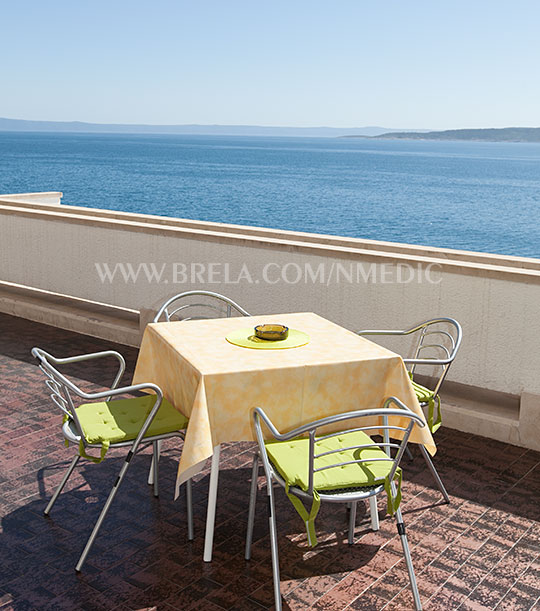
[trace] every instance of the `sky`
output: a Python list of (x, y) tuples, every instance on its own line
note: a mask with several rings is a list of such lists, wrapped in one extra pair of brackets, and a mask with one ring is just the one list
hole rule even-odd
[(439, 129), (518, 126), (540, 126), (540, 3), (536, 0), (428, 0), (386, 0), (382, 2), (363, 0), (188, 0), (38, 0), (0, 1), (2, 29), (0, 44), (0, 117), (20, 119), (99, 122), (103, 123), (198, 124), (359, 127), (369, 125), (407, 129)]

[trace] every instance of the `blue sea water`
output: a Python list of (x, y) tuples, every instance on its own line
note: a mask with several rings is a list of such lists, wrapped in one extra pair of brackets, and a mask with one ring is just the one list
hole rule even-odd
[(406, 141), (352, 139), (145, 135), (32, 133), (0, 132), (0, 193), (63, 190), (65, 204), (268, 227), (532, 257), (540, 257), (540, 144)]

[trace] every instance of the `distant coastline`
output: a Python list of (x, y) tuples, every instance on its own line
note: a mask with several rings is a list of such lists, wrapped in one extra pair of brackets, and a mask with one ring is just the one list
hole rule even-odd
[(246, 125), (205, 125), (193, 124), (171, 125), (125, 124), (103, 124), (75, 121), (70, 122), (58, 121), (40, 121), (0, 118), (0, 132), (44, 132), (118, 134), (140, 134), (157, 135), (161, 134), (176, 135), (240, 136), (250, 136), (263, 137), (267, 136), (284, 137), (324, 137), (333, 138), (345, 136), (369, 137), (402, 131), (411, 132), (411, 129), (398, 129), (376, 126), (370, 126), (342, 128), (321, 126), (307, 127), (268, 126)]
[(0, 117), (0, 132), (86, 133), (91, 134), (201, 135), (212, 136), (300, 137), (388, 139), (398, 140), (507, 142), (525, 142), (540, 143), (540, 127), (525, 127), (458, 129), (440, 131), (424, 130), (397, 129), (378, 126), (369, 126), (345, 128), (321, 126), (305, 127), (283, 126), (180, 124), (172, 125), (128, 124), (105, 124), (74, 121), (70, 122), (12, 119)]
[[(521, 142), (540, 143), (540, 128), (510, 127), (509, 128), (463, 129), (439, 131), (386, 133), (370, 136), (371, 138), (382, 139), (432, 140), (478, 141), (481, 142)], [(343, 137), (363, 137), (351, 134)]]

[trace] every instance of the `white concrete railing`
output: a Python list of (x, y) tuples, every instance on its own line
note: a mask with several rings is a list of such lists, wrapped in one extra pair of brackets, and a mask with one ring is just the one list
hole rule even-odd
[(50, 205), (60, 205), (63, 194), (62, 192), (39, 192), (37, 193), (30, 193), (10, 194), (0, 195), (1, 200), (5, 202), (39, 204)]
[[(252, 313), (303, 311), (314, 311), (352, 330), (364, 328), (403, 328), (434, 316), (452, 316), (460, 321), (465, 332), (461, 351), (449, 374), (450, 381), (522, 399), (520, 420), (527, 413), (540, 415), (540, 318), (540, 264), (539, 260), (274, 230), (202, 222), (66, 206), (34, 204), (27, 193), (20, 201), (13, 196), (0, 196), (0, 280), (121, 309), (142, 312), (144, 318), (170, 295), (195, 288), (214, 290), (235, 299)], [(137, 280), (125, 280), (121, 272), (130, 274), (128, 264), (139, 273)], [(146, 277), (153, 270), (162, 274), (160, 283)], [(105, 266), (116, 275), (114, 281), (104, 280)], [(540, 438), (538, 425), (534, 434)]]

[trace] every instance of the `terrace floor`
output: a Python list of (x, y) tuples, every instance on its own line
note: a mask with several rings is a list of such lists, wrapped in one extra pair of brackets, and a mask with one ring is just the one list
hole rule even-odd
[[(209, 470), (202, 471), (194, 483), (195, 541), (187, 542), (185, 497), (172, 501), (175, 471), (181, 448), (176, 440), (166, 446), (160, 466), (161, 497), (155, 500), (146, 480), (151, 457), (143, 455), (134, 460), (81, 575), (75, 574), (74, 565), (120, 467), (121, 454), (111, 452), (100, 466), (83, 461), (47, 519), (41, 514), (75, 450), (64, 448), (60, 431), (61, 416), (46, 395), (42, 376), (29, 352), (36, 344), (61, 357), (111, 347), (103, 341), (0, 314), (0, 373), (3, 394), (0, 409), (0, 608), (22, 610), (197, 609), (207, 611), (229, 609), (254, 611), (272, 606), (272, 580), (265, 500), (259, 495), (252, 562), (243, 560), (252, 443), (229, 444), (224, 448), (218, 500), (214, 560), (210, 565), (201, 561)], [(480, 609), (517, 610), (540, 609), (540, 453), (443, 428), (437, 434), (438, 451), (435, 461), (452, 497), (451, 505), (444, 505), (417, 450), (413, 446), (414, 461), (405, 461), (402, 505), (424, 609)], [(412, 609), (412, 602), (394, 519), (384, 518), (384, 499), (380, 499), (381, 530), (373, 534), (365, 510), (359, 509), (355, 546), (346, 545), (347, 522), (344, 507), (323, 506), (317, 520), (319, 546), (308, 549), (301, 521), (283, 493), (276, 494), (281, 568), (281, 586), (285, 609)], [(91, 367), (74, 367), (71, 371), (86, 388), (95, 388), (114, 374), (95, 362)], [(127, 358), (129, 368), (125, 379), (128, 383), (137, 353), (133, 348), (117, 347)]]

